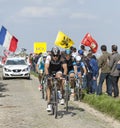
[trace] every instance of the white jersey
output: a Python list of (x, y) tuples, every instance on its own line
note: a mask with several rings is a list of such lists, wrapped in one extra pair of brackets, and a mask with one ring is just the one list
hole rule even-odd
[(51, 60), (51, 56), (49, 54), (46, 59), (45, 64), (49, 64)]

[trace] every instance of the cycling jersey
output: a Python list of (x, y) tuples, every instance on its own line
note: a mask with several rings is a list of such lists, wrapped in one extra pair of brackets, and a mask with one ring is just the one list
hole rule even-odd
[(65, 57), (65, 61), (67, 64), (68, 74), (72, 72), (74, 72), (74, 67), (76, 64), (75, 60), (74, 62), (72, 58), (72, 56), (68, 61)]
[(45, 63), (43, 57), (41, 57), (37, 60), (39, 61), (37, 62), (39, 70), (44, 70), (44, 65)]
[(81, 70), (85, 68), (85, 64), (84, 63), (80, 61), (79, 63), (76, 63), (77, 68), (77, 72), (83, 72)]
[(57, 72), (60, 71), (62, 72), (62, 64), (66, 63), (62, 60), (61, 61), (61, 57), (59, 57), (57, 61), (54, 61), (50, 55), (48, 57), (47, 55), (46, 62), (44, 63), (49, 64), (49, 74), (52, 74)]

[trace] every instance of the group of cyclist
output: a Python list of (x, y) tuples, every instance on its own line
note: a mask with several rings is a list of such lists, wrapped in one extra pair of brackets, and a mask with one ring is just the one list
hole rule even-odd
[[(64, 50), (66, 51), (59, 51), (61, 50), (57, 47), (53, 47), (50, 53), (43, 53), (39, 59), (38, 60), (36, 68), (39, 74), (38, 79), (39, 77), (39, 82), (42, 84), (41, 82), (44, 74), (46, 78), (49, 82), (48, 81), (46, 90), (47, 102), (47, 111), (51, 111), (51, 101), (50, 103), (51, 97), (51, 96), (52, 81), (51, 76), (52, 78), (54, 74), (54, 77), (59, 78), (59, 87), (61, 94), (60, 104), (63, 105), (64, 103), (64, 92), (65, 81), (68, 80), (69, 80), (70, 85), (73, 90), (72, 93), (74, 93), (75, 85), (76, 87), (75, 80), (76, 79), (80, 79), (81, 82), (83, 86), (83, 88), (86, 88), (87, 83), (86, 80), (88, 78), (86, 78), (88, 71), (87, 67), (86, 67), (84, 59), (85, 59), (84, 54), (84, 50), (81, 49), (75, 52), (75, 48), (73, 51), (72, 47), (69, 49)], [(91, 55), (92, 57), (92, 53), (90, 50), (89, 55), (89, 56)], [(40, 85), (40, 89), (41, 89), (43, 85)]]

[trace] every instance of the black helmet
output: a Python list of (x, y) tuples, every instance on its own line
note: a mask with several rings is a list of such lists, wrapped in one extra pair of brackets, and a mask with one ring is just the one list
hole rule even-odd
[(60, 55), (60, 51), (58, 47), (53, 47), (51, 51), (51, 54), (54, 55)]

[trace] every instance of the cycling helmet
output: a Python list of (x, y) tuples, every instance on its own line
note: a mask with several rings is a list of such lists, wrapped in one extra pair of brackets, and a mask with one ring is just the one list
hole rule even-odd
[(46, 52), (44, 53), (43, 54), (43, 58), (46, 58), (48, 54)]
[(53, 47), (51, 51), (51, 54), (54, 55), (60, 55), (60, 51), (58, 47)]
[(78, 54), (83, 55), (84, 51), (83, 53), (83, 50), (78, 50)]
[(80, 56), (76, 56), (76, 58), (75, 58), (78, 63), (81, 59), (81, 57)]
[(66, 55), (71, 55), (72, 51), (70, 49), (66, 49), (65, 52)]

